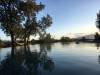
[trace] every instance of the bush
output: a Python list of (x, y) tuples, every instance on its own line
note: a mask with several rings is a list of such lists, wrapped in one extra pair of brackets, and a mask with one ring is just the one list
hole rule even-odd
[(61, 40), (63, 42), (71, 42), (73, 40), (68, 37), (61, 37), (60, 41)]

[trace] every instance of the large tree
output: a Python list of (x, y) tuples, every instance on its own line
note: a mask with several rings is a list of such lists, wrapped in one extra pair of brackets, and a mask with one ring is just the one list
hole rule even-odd
[(39, 20), (38, 22), (37, 17), (38, 12), (44, 9), (44, 5), (41, 3), (38, 4), (38, 2), (37, 4), (35, 0), (28, 0), (24, 2), (23, 0), (19, 5), (20, 5), (20, 10), (23, 10), (23, 15), (24, 21), (22, 35), (21, 33), (23, 40), (24, 38), (24, 45), (27, 45), (28, 44), (29, 38), (30, 36), (35, 34), (39, 34), (40, 37), (43, 37), (46, 33), (46, 29), (51, 26), (52, 22), (52, 19), (50, 15), (44, 16), (40, 19), (42, 20)]
[(15, 36), (17, 28), (19, 28), (20, 24), (19, 25), (20, 21), (20, 18), (21, 14), (19, 13), (18, 6), (19, 0), (0, 0), (0, 26), (1, 28), (4, 32), (5, 33), (11, 37), (12, 51), (13, 54), (14, 52), (15, 42), (14, 44), (15, 40)]
[(41, 3), (37, 4), (39, 3), (36, 3), (36, 0), (25, 0), (27, 1), (22, 0), (19, 4), (19, 8), (21, 11), (23, 15), (22, 18), (23, 18), (23, 22), (24, 22), (22, 27), (21, 38), (25, 39), (24, 40), (24, 46), (26, 46), (28, 44), (29, 38), (32, 34), (36, 34), (37, 30), (37, 26), (38, 26), (36, 18), (36, 14), (44, 8), (44, 5)]
[(0, 0), (0, 26), (3, 31), (8, 35), (11, 36), (12, 48), (13, 53), (12, 51), (13, 54), (14, 52), (15, 43), (16, 41), (16, 37), (19, 38), (19, 37), (24, 39), (24, 45), (26, 45), (28, 40), (29, 40), (29, 38), (32, 34), (36, 34), (37, 33), (42, 34), (42, 33), (47, 31), (45, 31), (50, 25), (51, 27), (52, 22), (52, 18), (48, 15), (41, 18), (42, 19), (38, 21), (37, 18), (37, 16), (38, 12), (44, 9), (44, 5), (41, 3), (37, 3), (36, 0)]

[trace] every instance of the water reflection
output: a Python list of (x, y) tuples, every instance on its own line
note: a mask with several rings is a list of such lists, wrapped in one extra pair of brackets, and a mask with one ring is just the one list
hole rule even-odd
[[(100, 44), (100, 43), (96, 43), (97, 50), (99, 50)], [(100, 65), (100, 53), (98, 56), (98, 62)]]
[(40, 51), (42, 51), (51, 52), (52, 48), (52, 44), (50, 43), (46, 44), (40, 44)]
[(68, 42), (61, 42), (61, 44), (63, 47), (68, 46), (72, 43)]
[[(33, 45), (28, 46), (26, 50), (24, 50), (24, 47), (18, 47), (13, 56), (12, 57), (9, 53), (5, 58), (0, 64), (0, 75), (63, 75), (82, 75), (100, 75), (100, 55), (99, 50), (95, 49), (98, 48), (100, 45), (93, 43), (82, 43), (78, 44), (72, 43), (62, 43), (64, 44), (58, 43), (54, 43), (53, 45), (51, 44), (40, 44), (32, 46)], [(3, 53), (7, 51), (5, 49), (1, 51), (1, 55), (2, 54), (6, 55), (8, 53)], [(54, 58), (54, 59), (51, 58), (52, 55)], [(55, 70), (55, 65), (56, 63), (56, 68)], [(53, 59), (56, 62), (54, 63)], [(1, 57), (2, 59), (2, 56)]]
[(41, 75), (41, 73), (43, 70), (50, 71), (50, 72), (53, 71), (53, 70), (55, 67), (54, 63), (51, 57), (48, 56), (48, 51), (51, 51), (51, 49), (50, 45), (46, 45), (42, 44), (41, 46), (40, 44), (40, 51), (38, 52), (36, 51), (32, 52), (31, 53), (30, 48), (31, 47), (27, 46), (27, 50), (24, 50), (21, 46), (20, 48), (16, 50), (15, 54), (12, 56), (10, 54), (6, 56), (4, 60), (0, 63), (0, 75)]
[(98, 48), (99, 50), (100, 44), (100, 43), (96, 43), (97, 50)]
[(54, 68), (54, 63), (50, 57), (48, 56), (48, 52), (52, 51), (51, 50), (51, 44), (40, 44), (40, 50), (39, 55), (41, 63), (42, 65), (43, 63), (43, 69), (48, 71), (52, 71)]

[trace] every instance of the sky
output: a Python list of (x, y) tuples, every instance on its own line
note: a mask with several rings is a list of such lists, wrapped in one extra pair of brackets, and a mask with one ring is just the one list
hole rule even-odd
[[(38, 15), (39, 18), (47, 14), (51, 15), (53, 23), (51, 27), (49, 28), (48, 28), (47, 32), (51, 34), (52, 35), (54, 36), (52, 37), (58, 38), (62, 36), (67, 36), (74, 37), (86, 34), (91, 34), (97, 32), (98, 30), (95, 25), (96, 18), (96, 14), (99, 12), (100, 8), (100, 0), (37, 0), (37, 2), (41, 2), (45, 5), (45, 9), (41, 11)], [(0, 38), (4, 39), (8, 39), (9, 38), (4, 36), (6, 35), (1, 31), (0, 32)]]
[(50, 34), (57, 36), (55, 37), (64, 36), (62, 35), (67, 36), (77, 36), (85, 34), (91, 34), (97, 32), (98, 30), (95, 25), (96, 17), (96, 15), (100, 9), (100, 0), (38, 0), (38, 2), (42, 1), (45, 5), (45, 10), (43, 10), (41, 14), (43, 15), (47, 14), (47, 13), (51, 15), (53, 19), (53, 23), (51, 27), (48, 30), (48, 32), (52, 33)]

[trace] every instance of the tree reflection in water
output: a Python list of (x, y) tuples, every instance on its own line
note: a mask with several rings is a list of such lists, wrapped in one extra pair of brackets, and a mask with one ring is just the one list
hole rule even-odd
[(42, 70), (51, 71), (53, 70), (55, 66), (54, 67), (54, 62), (52, 60), (48, 55), (48, 49), (50, 52), (51, 47), (49, 45), (49, 47), (46, 45), (42, 44), (41, 46), (40, 44), (40, 50), (38, 53), (37, 51), (33, 52), (30, 51), (30, 47), (28, 45), (26, 50), (22, 49), (24, 48), (20, 48), (20, 50), (16, 50), (15, 54), (13, 56), (9, 55), (7, 55), (7, 56), (0, 64), (0, 75), (41, 75), (41, 72)]
[(51, 45), (49, 44), (40, 44), (40, 51), (39, 55), (41, 63), (42, 65), (43, 63), (43, 66), (44, 70), (51, 71), (54, 69), (54, 62), (52, 62), (51, 58), (47, 56), (49, 55), (47, 54), (49, 50), (50, 53), (51, 49)]
[(71, 42), (61, 42), (62, 47), (65, 47), (71, 44)]
[[(96, 43), (97, 50), (99, 50), (100, 44), (100, 43)], [(100, 53), (98, 56), (98, 62), (100, 65)]]
[(99, 51), (100, 43), (96, 43), (96, 46)]

